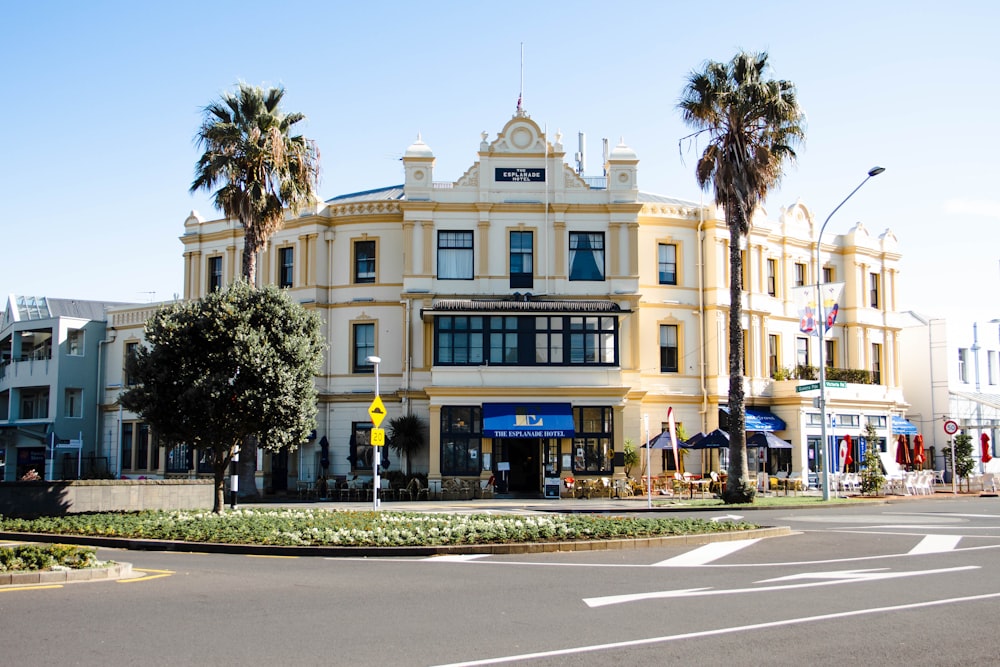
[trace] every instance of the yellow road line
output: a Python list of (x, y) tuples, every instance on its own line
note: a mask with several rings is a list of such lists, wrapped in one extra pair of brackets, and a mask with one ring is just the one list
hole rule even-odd
[(62, 588), (63, 584), (45, 585), (37, 585), (14, 586), (8, 587), (0, 587), (0, 593), (15, 591), (33, 590), (44, 589), (55, 589)]
[(149, 575), (135, 578), (123, 579), (118, 579), (116, 583), (130, 583), (148, 581), (160, 578), (168, 577), (175, 573), (175, 571), (166, 570), (142, 569), (137, 568), (132, 571), (146, 573), (157, 573)]
[(262, 555), (248, 554), (247, 557), (252, 558), (260, 558), (283, 559), (294, 559), (299, 558), (298, 556), (276, 555)]

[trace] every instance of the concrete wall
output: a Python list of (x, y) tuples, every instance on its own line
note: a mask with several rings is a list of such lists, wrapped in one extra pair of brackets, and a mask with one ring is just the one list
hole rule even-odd
[(208, 509), (212, 507), (214, 486), (211, 480), (85, 480), (79, 481), (31, 482), (15, 482), (0, 484), (0, 515), (15, 516), (31, 516), (106, 511), (134, 511), (148, 509)]

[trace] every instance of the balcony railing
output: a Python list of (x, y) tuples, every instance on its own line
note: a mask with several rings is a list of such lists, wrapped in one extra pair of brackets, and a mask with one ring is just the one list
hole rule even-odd
[[(873, 385), (880, 384), (880, 374), (876, 372), (862, 369), (854, 369), (826, 367), (826, 380), (841, 381), (856, 384), (864, 384)], [(799, 365), (793, 369), (781, 368), (772, 374), (772, 379), (779, 380), (819, 380), (819, 369), (813, 366)]]

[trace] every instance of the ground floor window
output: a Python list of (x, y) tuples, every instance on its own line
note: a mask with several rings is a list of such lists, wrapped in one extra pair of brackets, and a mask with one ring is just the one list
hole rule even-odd
[(445, 475), (458, 475), (471, 476), (479, 474), (482, 467), (481, 457), (482, 445), (482, 411), (480, 406), (443, 406), (441, 410), (441, 442), (441, 472)]
[(373, 470), (373, 463), (374, 449), (371, 444), (371, 432), (373, 425), (369, 422), (354, 422), (352, 425), (352, 432), (349, 447), (349, 457), (352, 464), (352, 469), (360, 472)]
[(121, 470), (126, 471), (138, 471), (157, 470), (159, 466), (159, 447), (148, 424), (144, 422), (122, 422), (121, 433)]
[(166, 464), (165, 471), (168, 473), (185, 473), (191, 470), (193, 463), (193, 449), (185, 444), (180, 444), (169, 448), (166, 453)]
[(613, 409), (609, 407), (573, 407), (575, 436), (573, 440), (573, 469), (575, 473), (588, 474), (613, 473)]

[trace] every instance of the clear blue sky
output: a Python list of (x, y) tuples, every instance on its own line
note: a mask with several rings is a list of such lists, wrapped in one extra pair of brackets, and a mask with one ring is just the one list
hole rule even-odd
[(727, 60), (739, 49), (769, 51), (775, 77), (794, 81), (808, 118), (807, 141), (766, 207), (771, 218), (800, 198), (822, 221), (875, 164), (888, 170), (865, 186), (829, 223), (827, 235), (845, 232), (859, 220), (874, 234), (892, 229), (904, 255), (899, 306), (932, 314), (1000, 316), (1000, 174), (998, 6), (996, 2), (737, 2), (702, 3), (657, 1), (426, 2), (52, 2), (6, 2), (0, 24), (0, 58), (6, 83), (0, 180), (4, 202), (0, 293), (128, 301), (162, 300), (182, 291), (183, 267), (180, 237), (189, 210), (219, 218), (206, 194), (188, 194), (198, 153), (192, 140), (205, 105), (237, 82), (286, 86), (285, 109), (305, 112), (304, 133), (318, 142), (322, 156), (321, 198), (403, 182), (399, 157), (419, 132), (437, 155), (436, 180), (455, 180), (474, 162), (482, 130), (494, 137), (514, 111), (520, 82), (520, 44), (524, 44), (524, 107), (551, 134), (561, 129), (570, 159), (580, 130), (588, 134), (588, 172), (600, 173), (600, 138), (623, 139), (640, 157), (639, 185), (643, 191), (696, 200), (701, 196), (693, 177), (694, 153), (679, 155), (678, 140), (688, 133), (675, 108), (687, 74), (709, 59)]

